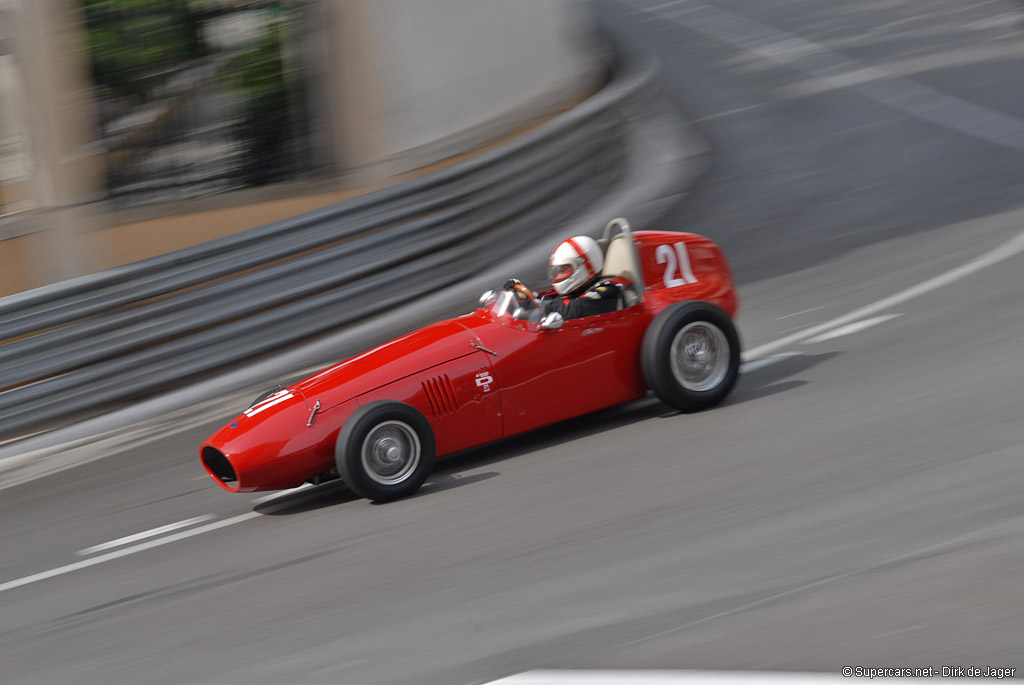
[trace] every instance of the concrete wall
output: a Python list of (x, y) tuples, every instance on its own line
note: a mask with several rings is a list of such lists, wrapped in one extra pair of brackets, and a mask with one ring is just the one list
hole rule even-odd
[(381, 40), (375, 44), (383, 112), (382, 153), (393, 157), (488, 125), (538, 115), (568, 100), (592, 85), (595, 65), (589, 49), (588, 17), (582, 4), (561, 0), (446, 0), (374, 0), (371, 27)]
[(357, 168), (384, 163), (385, 173), (402, 171), (472, 147), (582, 96), (596, 88), (602, 71), (593, 47), (594, 26), (587, 2), (575, 0), (335, 0), (336, 40), (332, 41), (338, 104), (344, 109), (340, 149), (343, 162)]

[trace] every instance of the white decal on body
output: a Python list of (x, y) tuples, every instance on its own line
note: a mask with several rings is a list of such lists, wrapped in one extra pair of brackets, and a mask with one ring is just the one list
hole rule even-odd
[[(687, 249), (685, 242), (680, 241), (671, 246), (665, 244), (659, 245), (656, 251), (656, 261), (660, 264), (666, 264), (664, 276), (664, 282), (666, 289), (694, 283), (698, 280), (693, 273)], [(674, 276), (678, 268), (680, 277)]]
[(270, 396), (260, 403), (250, 408), (243, 413), (249, 418), (269, 408), (287, 400), (293, 397), (291, 393), (285, 390), (283, 390)]

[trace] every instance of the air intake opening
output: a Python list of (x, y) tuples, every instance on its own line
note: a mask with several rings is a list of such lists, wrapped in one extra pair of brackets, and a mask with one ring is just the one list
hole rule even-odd
[(220, 451), (213, 447), (208, 446), (203, 448), (201, 456), (202, 461), (207, 470), (211, 473), (223, 483), (230, 485), (237, 482), (237, 475), (233, 467), (230, 462)]

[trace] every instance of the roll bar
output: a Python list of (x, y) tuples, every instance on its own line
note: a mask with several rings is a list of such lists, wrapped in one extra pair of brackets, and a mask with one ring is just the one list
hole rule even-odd
[(634, 284), (639, 294), (645, 292), (646, 288), (644, 281), (642, 268), (637, 248), (632, 236), (630, 225), (627, 219), (623, 217), (618, 217), (609, 221), (604, 230), (603, 236), (598, 242), (607, 255), (607, 249), (614, 237), (616, 237), (615, 230), (618, 229), (618, 234), (624, 237), (631, 250), (635, 267), (634, 272), (634, 277), (636, 281)]

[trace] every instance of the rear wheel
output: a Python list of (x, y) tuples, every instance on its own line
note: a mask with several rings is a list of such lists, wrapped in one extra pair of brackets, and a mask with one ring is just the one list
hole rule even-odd
[(377, 502), (389, 501), (407, 496), (420, 488), (432, 469), (436, 450), (434, 435), (430, 424), (422, 414), (409, 405), (394, 401), (378, 401), (363, 406), (352, 415), (339, 433), (336, 445), (336, 461), (340, 475), (348, 487), (361, 496)]
[(650, 325), (644, 337), (642, 349), (642, 371), (647, 384), (661, 400), (675, 408), (689, 412), (705, 409), (720, 403), (727, 395), (737, 380), (740, 363), (740, 344), (738, 334), (729, 316), (715, 305), (704, 302), (682, 302), (671, 306), (659, 314)]

